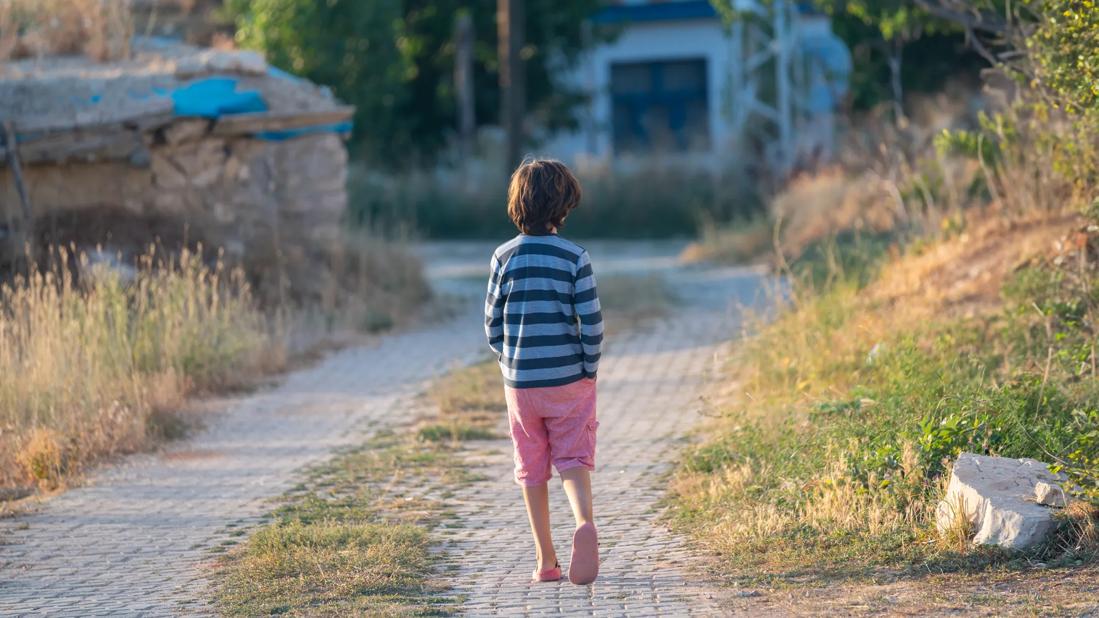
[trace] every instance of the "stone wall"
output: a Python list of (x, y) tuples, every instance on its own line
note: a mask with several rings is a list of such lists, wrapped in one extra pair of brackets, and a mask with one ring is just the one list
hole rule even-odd
[[(67, 217), (92, 216), (99, 211), (120, 211), (137, 222), (153, 218), (186, 228), (186, 237), (222, 247), (232, 261), (269, 267), (275, 259), (282, 271), (301, 271), (301, 275), (281, 274), (301, 294), (313, 294), (315, 286), (322, 285), (325, 273), (318, 270), (338, 252), (341, 220), (346, 209), (347, 154), (341, 136), (325, 133), (281, 141), (268, 141), (245, 137), (219, 137), (209, 133), (207, 120), (183, 120), (148, 137), (148, 157), (146, 161), (27, 165), (23, 173), (31, 196), (39, 237), (47, 222)], [(20, 207), (10, 169), (0, 167), (0, 223), (7, 223), (8, 231), (19, 229)], [(116, 247), (124, 251), (141, 249), (136, 247)], [(53, 242), (69, 242), (67, 238), (54, 238)]]

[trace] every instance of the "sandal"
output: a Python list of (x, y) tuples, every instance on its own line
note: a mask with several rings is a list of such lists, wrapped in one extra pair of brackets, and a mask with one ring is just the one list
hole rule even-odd
[(599, 567), (599, 557), (597, 533), (594, 524), (589, 522), (582, 525), (575, 530), (572, 549), (572, 556), (570, 560), (569, 579), (575, 585), (589, 584), (597, 578)]
[(561, 571), (559, 563), (555, 561), (555, 566), (541, 571), (535, 570), (532, 574), (532, 583), (548, 582), (559, 581), (561, 578)]

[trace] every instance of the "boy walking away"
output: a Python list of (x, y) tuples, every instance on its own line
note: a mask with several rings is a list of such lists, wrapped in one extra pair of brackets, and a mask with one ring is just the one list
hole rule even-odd
[(576, 523), (568, 575), (573, 584), (586, 584), (596, 580), (599, 564), (597, 534), (593, 520), (590, 472), (594, 470), (596, 434), (596, 379), (604, 328), (589, 254), (581, 247), (557, 235), (569, 213), (579, 205), (582, 191), (577, 180), (564, 164), (550, 160), (525, 160), (512, 175), (508, 192), (508, 214), (521, 233), (497, 248), (493, 254), (485, 308), (485, 325), (490, 348), (496, 353), (504, 377), (510, 429), (514, 447), (515, 481), (521, 486), (535, 544), (537, 565), (532, 577), (535, 582), (560, 580), (561, 571), (551, 537), (548, 491), (552, 463), (561, 477)]

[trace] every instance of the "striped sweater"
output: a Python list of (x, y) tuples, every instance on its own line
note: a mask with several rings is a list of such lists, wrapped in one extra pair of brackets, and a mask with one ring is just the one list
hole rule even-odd
[(535, 236), (522, 234), (497, 248), (492, 257), (485, 309), (485, 327), (489, 345), (496, 354), (507, 385), (514, 388), (530, 388), (563, 385), (596, 375), (602, 347), (603, 325), (596, 285), (588, 253), (581, 247), (556, 235)]

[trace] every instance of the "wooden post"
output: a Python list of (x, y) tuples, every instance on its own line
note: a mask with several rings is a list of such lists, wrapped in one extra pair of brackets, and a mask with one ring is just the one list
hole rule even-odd
[(22, 215), (21, 231), (29, 258), (34, 259), (34, 225), (32, 204), (23, 178), (16, 133), (13, 122), (9, 120), (3, 122), (4, 140), (7, 151), (8, 163), (11, 169), (16, 187), (20, 200)]
[(524, 103), (525, 99), (523, 61), (519, 55), (524, 43), (523, 29), (524, 17), (523, 0), (497, 0), (498, 53), (499, 59), (499, 79), (501, 99), (501, 116), (503, 125), (507, 135), (507, 143), (505, 169), (509, 175), (514, 167), (518, 164), (522, 156)]
[(780, 144), (780, 173), (783, 178), (790, 172), (793, 166), (793, 153), (792, 112), (790, 64), (792, 36), (790, 32), (790, 10), (785, 0), (776, 0), (773, 4), (773, 13), (774, 41), (776, 52), (775, 71), (779, 136)]
[[(591, 99), (583, 106), (584, 112), (584, 133), (586, 137), (586, 148), (589, 155), (595, 155), (598, 149), (596, 130), (597, 130), (594, 113), (595, 105), (595, 98), (597, 94), (595, 67), (595, 63), (591, 61), (591, 55), (583, 62), (586, 66), (585, 73), (585, 91)], [(593, 53), (595, 37), (593, 24), (590, 19), (585, 19), (581, 25), (581, 46), (587, 56)]]
[(455, 30), (455, 56), (454, 77), (458, 111), (458, 131), (462, 161), (467, 162), (473, 153), (473, 143), (475, 136), (475, 106), (473, 76), (473, 57), (474, 35), (472, 18), (469, 13), (462, 13), (457, 19)]

